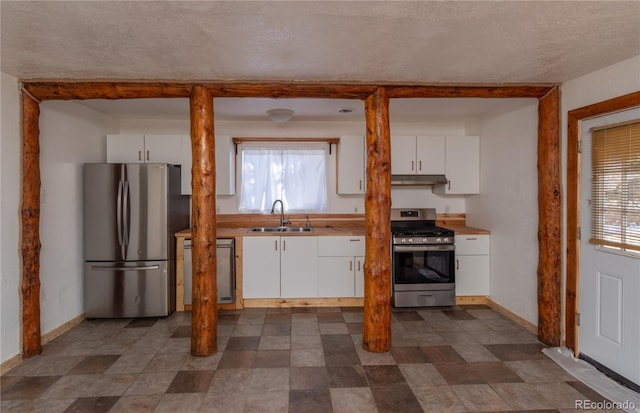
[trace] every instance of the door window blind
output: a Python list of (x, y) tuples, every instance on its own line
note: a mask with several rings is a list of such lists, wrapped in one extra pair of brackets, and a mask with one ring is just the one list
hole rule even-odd
[(591, 234), (590, 243), (625, 250), (640, 252), (640, 119), (632, 122), (605, 128), (592, 129), (592, 140), (591, 149), (592, 161), (591, 192)]

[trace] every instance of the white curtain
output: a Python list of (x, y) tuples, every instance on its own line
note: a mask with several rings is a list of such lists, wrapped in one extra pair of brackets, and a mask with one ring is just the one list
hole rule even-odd
[(242, 150), (242, 180), (240, 202), (240, 211), (247, 212), (270, 212), (273, 202), (278, 199), (283, 201), (286, 212), (318, 212), (326, 210), (326, 183), (325, 150), (319, 149), (253, 149), (247, 148)]

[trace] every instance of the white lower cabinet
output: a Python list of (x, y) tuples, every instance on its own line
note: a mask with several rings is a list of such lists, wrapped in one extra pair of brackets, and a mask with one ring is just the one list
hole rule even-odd
[(307, 298), (318, 297), (317, 278), (317, 237), (309, 236), (290, 236), (286, 237), (270, 236), (255, 236), (251, 237), (243, 237), (243, 298)]
[(455, 235), (456, 259), (455, 268), (456, 296), (488, 296), (490, 292), (490, 235)]
[(353, 237), (347, 236), (324, 236), (318, 238), (318, 297), (362, 297), (364, 293), (364, 284), (363, 273), (365, 246), (364, 237), (358, 236)]
[(317, 243), (318, 237), (308, 236), (288, 236), (280, 238), (281, 247), (280, 276), (280, 289), (282, 298), (307, 298), (318, 297), (317, 276)]
[(254, 237), (243, 237), (243, 298), (280, 298), (280, 237), (274, 236), (256, 236)]

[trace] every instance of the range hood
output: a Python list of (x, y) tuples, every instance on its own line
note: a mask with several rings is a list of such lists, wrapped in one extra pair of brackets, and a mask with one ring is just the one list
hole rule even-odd
[(424, 186), (431, 185), (446, 184), (448, 181), (445, 175), (391, 175), (391, 186)]

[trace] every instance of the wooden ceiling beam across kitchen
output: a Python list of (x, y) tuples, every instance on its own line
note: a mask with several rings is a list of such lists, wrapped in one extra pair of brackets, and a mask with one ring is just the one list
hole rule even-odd
[(380, 88), (386, 90), (388, 98), (539, 98), (544, 96), (556, 85), (431, 85), (417, 84), (413, 85), (328, 83), (242, 83), (226, 82), (212, 83), (208, 82), (170, 83), (123, 82), (103, 81), (82, 82), (64, 81), (55, 81), (37, 82), (24, 80), (23, 84), (25, 89), (39, 101), (52, 100), (120, 99), (155, 98), (189, 98), (193, 86), (199, 85), (207, 88), (213, 97), (296, 98), (365, 99)]

